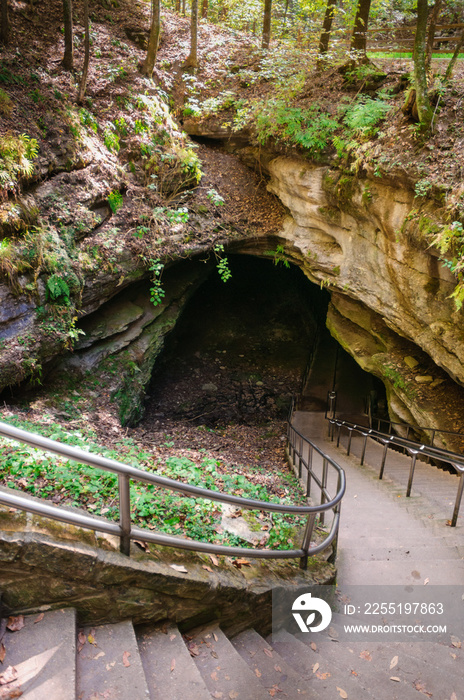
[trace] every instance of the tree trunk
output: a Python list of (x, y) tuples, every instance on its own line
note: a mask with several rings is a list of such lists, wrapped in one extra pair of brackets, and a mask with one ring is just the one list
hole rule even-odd
[(371, 0), (358, 0), (357, 10), (356, 13), (350, 47), (350, 51), (355, 53), (357, 62), (361, 61), (362, 62), (366, 60), (366, 37), (370, 8)]
[(152, 0), (152, 18), (146, 58), (142, 67), (142, 73), (150, 78), (152, 77), (157, 55), (161, 24), (160, 0)]
[(264, 5), (263, 25), (262, 44), (261, 49), (269, 49), (271, 34), (271, 18), (272, 4), (272, 0), (265, 0)]
[(180, 13), (181, 5), (181, 0), (175, 0), (175, 11), (176, 13)]
[(327, 53), (329, 44), (332, 25), (337, 0), (328, 0), (327, 3), (326, 10), (319, 42), (319, 53), (318, 68), (321, 68), (324, 62), (326, 53)]
[(186, 15), (186, 0), (182, 0), (182, 13), (185, 18)]
[(5, 46), (7, 46), (9, 38), (9, 11), (8, 0), (1, 0), (1, 15), (0, 38), (0, 42)]
[(88, 73), (90, 53), (89, 21), (89, 0), (84, 0), (84, 23), (85, 29), (84, 52), (84, 60), (82, 76), (79, 90), (78, 103), (81, 104), (84, 98), (86, 89)]
[(208, 4), (208, 0), (202, 0), (202, 5), (201, 18), (203, 19), (207, 19), (208, 17), (208, 10), (209, 8)]
[(433, 45), (435, 36), (435, 32), (436, 26), (442, 6), (442, 0), (436, 0), (434, 5), (431, 10), (427, 37), (426, 52), (426, 71), (430, 68), (433, 50)]
[(198, 45), (198, 0), (192, 0), (191, 9), (191, 46), (190, 53), (185, 63), (185, 67), (190, 67), (194, 69), (198, 67), (197, 47)]
[(445, 81), (449, 81), (451, 79), (454, 67), (460, 52), (464, 44), (464, 30), (459, 39), (452, 57), (450, 60), (445, 73), (444, 78)]
[(65, 69), (70, 71), (73, 70), (73, 61), (74, 57), (73, 46), (73, 28), (72, 5), (72, 0), (63, 0), (64, 33), (64, 38), (65, 48), (62, 63)]
[(428, 0), (417, 0), (417, 14), (418, 14), (413, 56), (414, 64), (414, 77), (418, 117), (424, 131), (428, 131), (430, 127), (433, 114), (428, 95), (426, 64), (426, 44), (427, 30)]

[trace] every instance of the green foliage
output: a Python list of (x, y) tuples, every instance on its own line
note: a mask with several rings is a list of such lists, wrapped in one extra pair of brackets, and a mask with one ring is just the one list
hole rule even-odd
[(115, 133), (111, 128), (107, 128), (104, 133), (104, 142), (108, 150), (115, 153), (118, 153), (120, 149), (119, 135)]
[[(67, 430), (57, 423), (43, 424), (40, 428), (36, 425), (10, 416), (9, 422), (18, 427), (40, 433), (50, 438), (130, 465), (145, 471), (186, 483), (267, 502), (292, 503), (305, 503), (294, 476), (283, 476), (278, 495), (271, 493), (258, 475), (261, 471), (259, 467), (248, 468), (249, 474), (225, 471), (220, 461), (207, 457), (197, 462), (185, 457), (172, 456), (162, 460), (155, 460), (152, 455), (141, 449), (129, 438), (122, 438), (115, 449), (103, 448), (96, 443), (94, 434)], [(25, 491), (37, 497), (51, 499), (62, 506), (86, 508), (92, 514), (114, 520), (118, 520), (118, 478), (115, 474), (61, 458), (26, 445), (21, 445), (0, 437), (0, 457), (2, 464), (2, 484)], [(170, 534), (176, 534), (193, 539), (221, 544), (250, 547), (247, 542), (221, 528), (222, 508), (220, 503), (200, 498), (192, 498), (154, 485), (133, 481), (130, 486), (131, 518), (135, 525)], [(272, 515), (272, 526), (267, 548), (287, 549), (299, 544), (296, 538), (305, 521), (304, 516), (291, 516), (276, 513)], [(75, 412), (75, 405), (70, 401), (68, 411)], [(132, 371), (138, 373), (138, 367), (132, 362)], [(166, 446), (172, 446), (172, 441), (166, 440)]]
[(343, 109), (344, 113), (343, 122), (356, 136), (370, 137), (375, 134), (375, 127), (380, 121), (384, 119), (392, 107), (382, 99), (367, 97), (361, 94), (353, 104)]
[(216, 244), (214, 247), (214, 251), (217, 261), (216, 268), (217, 266), (218, 273), (222, 281), (225, 283), (232, 277), (232, 273), (229, 267), (228, 258), (223, 255), (224, 251), (224, 246), (221, 244)]
[(47, 298), (54, 302), (56, 302), (65, 305), (70, 305), (70, 290), (68, 285), (61, 275), (55, 273), (48, 278), (46, 288), (47, 294)]
[(299, 146), (305, 149), (312, 157), (318, 158), (331, 143), (331, 138), (338, 127), (338, 122), (322, 111), (318, 105), (314, 105), (307, 109), (288, 107), (284, 100), (269, 100), (258, 113), (256, 121), (257, 138), (259, 143), (263, 144), (270, 138), (274, 138), (278, 141)]
[(226, 203), (224, 199), (215, 189), (211, 189), (207, 192), (207, 196), (210, 201), (216, 206), (222, 206)]
[(280, 264), (285, 265), (283, 266), (290, 269), (290, 264), (285, 255), (285, 248), (281, 245), (277, 245), (275, 250), (265, 251), (265, 254), (273, 257), (274, 265), (278, 266)]
[(164, 268), (164, 264), (158, 259), (150, 260), (149, 269), (152, 273), (152, 278), (151, 283), (152, 285), (150, 289), (150, 299), (154, 306), (157, 306), (162, 303), (162, 301), (165, 296), (165, 291), (162, 286), (161, 279), (162, 272)]
[(109, 193), (107, 200), (111, 210), (114, 213), (123, 206), (123, 197), (120, 192), (116, 190)]
[(84, 125), (91, 129), (96, 134), (98, 130), (98, 123), (94, 115), (84, 108), (79, 109), (79, 117), (82, 125)]
[(17, 191), (20, 177), (30, 177), (33, 172), (33, 161), (36, 157), (38, 153), (38, 145), (37, 141), (26, 134), (15, 136), (10, 132), (0, 137), (0, 196), (5, 196), (10, 192)]
[(172, 224), (179, 224), (186, 223), (189, 219), (189, 215), (187, 207), (181, 207), (177, 209), (171, 209), (164, 207), (158, 207), (153, 210), (154, 217), (159, 218), (164, 218)]
[(13, 103), (8, 94), (4, 90), (0, 89), (0, 115), (10, 116), (13, 110)]
[(432, 183), (428, 179), (424, 178), (416, 182), (415, 187), (415, 197), (425, 197), (431, 191), (432, 187)]
[(464, 225), (459, 221), (454, 221), (449, 225), (444, 227), (433, 237), (432, 244), (440, 250), (442, 264), (446, 267), (454, 274), (458, 281), (458, 283), (450, 296), (454, 300), (457, 311), (463, 308), (464, 300)]

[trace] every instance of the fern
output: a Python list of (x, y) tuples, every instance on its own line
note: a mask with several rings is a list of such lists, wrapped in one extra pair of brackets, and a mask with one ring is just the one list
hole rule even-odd
[(380, 121), (384, 119), (391, 108), (389, 104), (380, 99), (375, 99), (364, 96), (360, 96), (356, 102), (346, 110), (343, 122), (356, 134), (362, 136), (372, 136), (375, 132), (374, 128)]

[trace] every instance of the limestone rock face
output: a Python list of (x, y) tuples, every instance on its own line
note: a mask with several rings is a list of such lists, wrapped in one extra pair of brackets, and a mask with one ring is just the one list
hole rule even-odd
[(297, 264), (301, 265), (309, 278), (336, 292), (339, 300), (342, 294), (350, 297), (351, 303), (358, 302), (360, 319), (366, 308), (378, 315), (387, 327), (416, 344), (460, 384), (464, 384), (464, 326), (461, 313), (456, 311), (453, 301), (448, 298), (456, 284), (453, 275), (437, 260), (437, 252), (428, 248), (427, 243), (405, 232), (405, 223), (414, 205), (414, 192), (402, 183), (387, 184), (381, 179), (363, 179), (343, 175), (326, 167), (315, 166), (294, 158), (278, 157), (268, 164), (271, 177), (269, 188), (290, 209), (281, 234)]

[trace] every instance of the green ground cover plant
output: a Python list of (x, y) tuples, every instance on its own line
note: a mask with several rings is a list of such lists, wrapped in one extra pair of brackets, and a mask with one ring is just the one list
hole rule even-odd
[[(296, 480), (291, 473), (282, 474), (276, 494), (270, 494), (269, 489), (259, 477), (262, 472), (260, 467), (247, 467), (247, 473), (242, 469), (234, 470), (205, 454), (200, 461), (183, 456), (171, 456), (163, 460), (157, 459), (145, 450), (141, 450), (131, 438), (125, 438), (116, 445), (117, 449), (105, 449), (96, 444), (94, 434), (68, 430), (59, 424), (52, 423), (40, 426), (40, 433), (48, 437), (130, 465), (138, 468), (193, 485), (264, 501), (303, 505), (305, 500)], [(118, 520), (118, 480), (117, 475), (66, 459), (4, 438), (0, 438), (0, 456), (3, 466), (3, 476), (0, 482), (5, 486), (22, 490), (41, 498), (49, 499), (58, 504), (84, 508), (92, 513)], [(219, 544), (251, 546), (245, 541), (221, 528), (221, 504), (210, 500), (190, 498), (157, 486), (131, 481), (131, 502), (132, 522), (137, 526)], [(273, 514), (269, 525), (269, 514), (265, 514), (263, 532), (270, 528), (270, 535), (266, 548), (288, 549), (300, 544), (299, 540), (305, 517)], [(9, 423), (32, 432), (39, 432), (37, 424), (15, 417), (9, 419)]]

